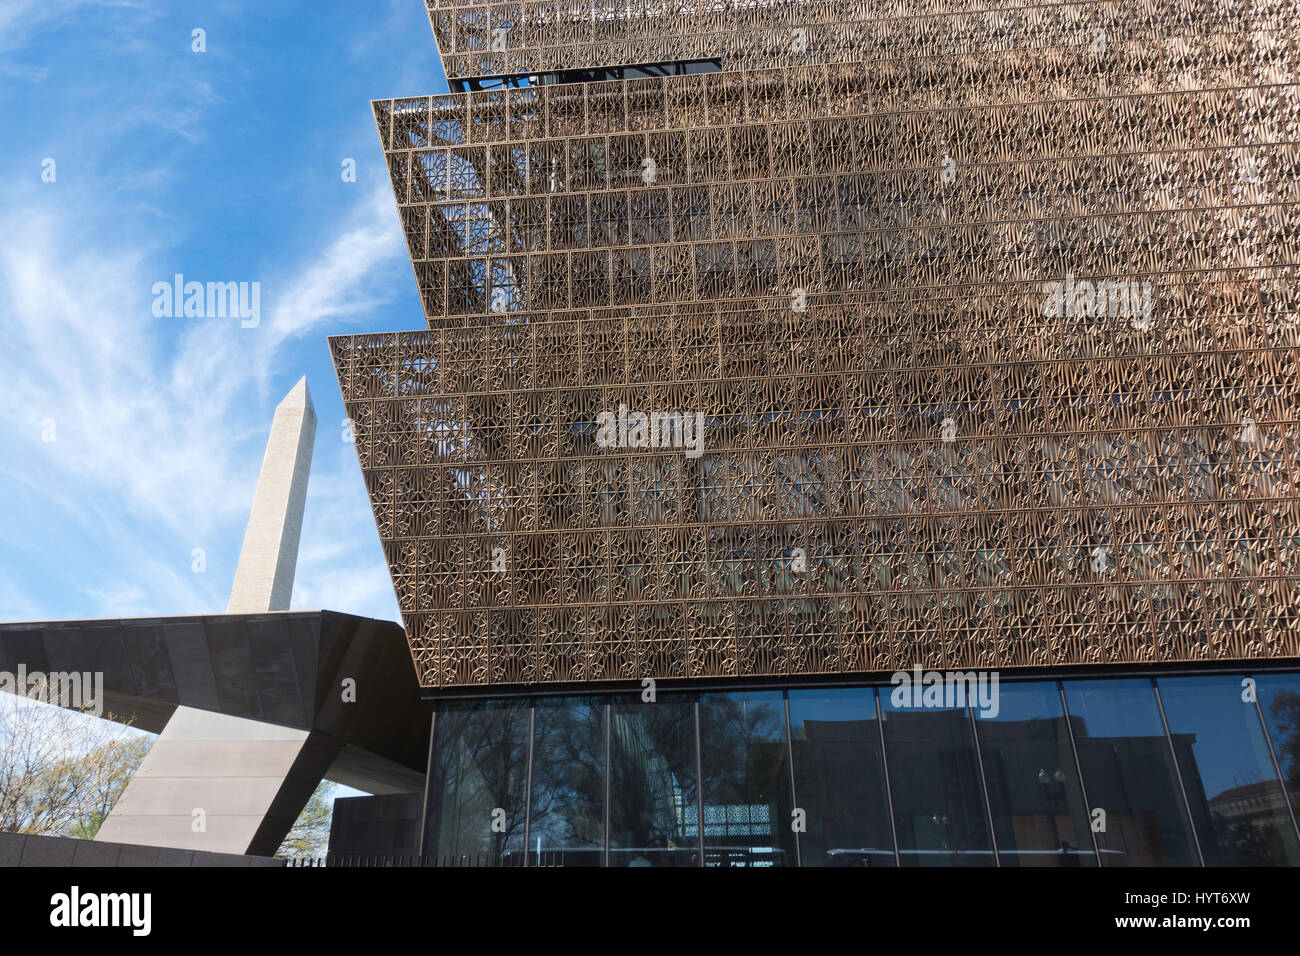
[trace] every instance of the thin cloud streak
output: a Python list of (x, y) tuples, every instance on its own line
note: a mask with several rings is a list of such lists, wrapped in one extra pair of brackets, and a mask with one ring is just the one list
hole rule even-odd
[[(0, 208), (0, 232), (15, 239), (0, 249), (0, 322), (9, 336), (8, 356), (0, 359), (0, 408), (13, 461), (42, 462), (39, 495), (45, 506), (65, 511), (74, 500), (84, 514), (96, 499), (137, 519), (129, 528), (107, 514), (94, 522), (95, 535), (114, 557), (112, 581), (83, 588), (109, 614), (210, 609), (222, 589), (189, 571), (190, 544), (241, 539), (270, 416), (248, 396), (263, 392), (286, 342), (339, 329), (343, 321), (383, 305), (388, 295), (375, 276), (402, 264), (402, 241), (390, 207), (369, 194), (351, 211), (344, 231), (304, 256), (304, 265), (266, 284), (284, 290), (259, 329), (240, 329), (237, 322), (201, 320), (181, 331), (173, 356), (168, 358), (168, 321), (152, 318), (147, 291), (157, 279), (141, 263), (151, 255), (146, 247), (75, 251), (57, 237), (76, 235), (75, 225), (32, 207)], [(309, 559), (300, 570), (301, 596), (353, 596), (392, 615), (392, 602), (374, 582), (388, 583), (384, 573), (357, 576), (356, 562), (336, 554), (337, 568)], [(328, 521), (338, 512), (360, 512), (362, 522), (344, 520), (339, 530), (375, 537), (354, 459), (345, 484), (351, 494), (334, 492), (327, 507), (313, 506), (308, 520)], [(156, 542), (135, 538), (141, 525), (170, 542), (170, 560), (158, 560)], [(328, 455), (320, 457), (311, 486), (328, 484), (337, 465)], [(43, 422), (53, 422), (57, 438), (52, 444), (40, 441)], [(15, 468), (0, 466), (6, 482), (19, 483)], [(329, 587), (315, 588), (308, 575), (328, 577)], [(332, 423), (322, 428), (322, 440), (337, 441)], [(353, 578), (369, 581), (358, 590), (347, 583)]]
[[(40, 79), (36, 103), (0, 154), (31, 174), (0, 194), (0, 328), (7, 342), (0, 356), (0, 495), (10, 512), (0, 517), (0, 620), (224, 611), (274, 407), (290, 383), (307, 370), (320, 417), (293, 607), (324, 607), (394, 619), (397, 609), (353, 447), (339, 435), (336, 384), (322, 374), (325, 335), (357, 328), (409, 289), (410, 266), (384, 168), (364, 171), (359, 184), (307, 195), (310, 174), (289, 185), (251, 178), (246, 187), (282, 215), (310, 214), (314, 232), (286, 250), (277, 235), (247, 231), (236, 217), (193, 201), (194, 184), (222, 174), (221, 187), (241, 186), (239, 168), (213, 167), (199, 143), (226, 142), (250, 96), (248, 71), (260, 64), (258, 44), (245, 36), (246, 63), (180, 60), (159, 9), (126, 0), (0, 0), (0, 74)], [(198, 281), (261, 281), (260, 326), (243, 329), (237, 320), (154, 318), (151, 288), (179, 271)], [(108, 78), (58, 59), (55, 68), (23, 61), (24, 48), (41, 49), (58, 29), (111, 53), (118, 72)], [(373, 127), (362, 108), (341, 115), (334, 141), (373, 143)], [(277, 160), (287, 168), (316, 161), (310, 144), (276, 144)], [(39, 182), (42, 156), (58, 158), (58, 183)]]

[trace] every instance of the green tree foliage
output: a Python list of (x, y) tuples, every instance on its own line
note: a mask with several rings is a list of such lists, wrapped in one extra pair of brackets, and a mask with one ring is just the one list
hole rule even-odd
[(0, 831), (92, 838), (148, 752), (153, 738), (120, 723), (84, 716), (55, 707), (11, 697), (0, 702)]
[(309, 857), (321, 857), (326, 855), (328, 845), (334, 798), (338, 787), (324, 779), (312, 795), (282, 844), (276, 855), (282, 858)]

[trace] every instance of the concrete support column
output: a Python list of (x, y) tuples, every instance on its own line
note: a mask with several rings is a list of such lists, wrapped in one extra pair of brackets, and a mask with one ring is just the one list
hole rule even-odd
[(96, 835), (96, 840), (217, 852), (269, 856), (275, 852), (341, 748), (341, 742), (324, 734), (179, 706)]

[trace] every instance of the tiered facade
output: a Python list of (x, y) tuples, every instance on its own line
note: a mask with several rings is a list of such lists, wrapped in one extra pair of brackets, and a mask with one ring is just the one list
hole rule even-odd
[[(447, 76), (470, 91), (373, 104), (429, 329), (331, 339), (339, 379), (420, 680), (428, 688), (681, 678), (870, 674), (904, 669), (1256, 660), (1300, 655), (1300, 35), (1297, 2), (863, 3), (463, 2), (428, 0)], [(632, 79), (565, 82), (595, 68)]]

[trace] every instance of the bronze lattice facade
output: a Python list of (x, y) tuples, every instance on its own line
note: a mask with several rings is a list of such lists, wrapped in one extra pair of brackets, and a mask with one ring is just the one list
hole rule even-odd
[[(427, 2), (448, 76), (502, 87), (373, 104), (429, 330), (333, 338), (331, 347), (420, 680), (428, 687), (699, 677), (841, 674), (927, 669), (1280, 658), (1300, 654), (1300, 75), (1300, 13), (1293, 3), (1090, 3), (953, 12), (951, 4), (791, 3), (668, 15), (646, 5)], [(684, 61), (716, 63), (721, 71), (566, 83), (564, 71)]]

